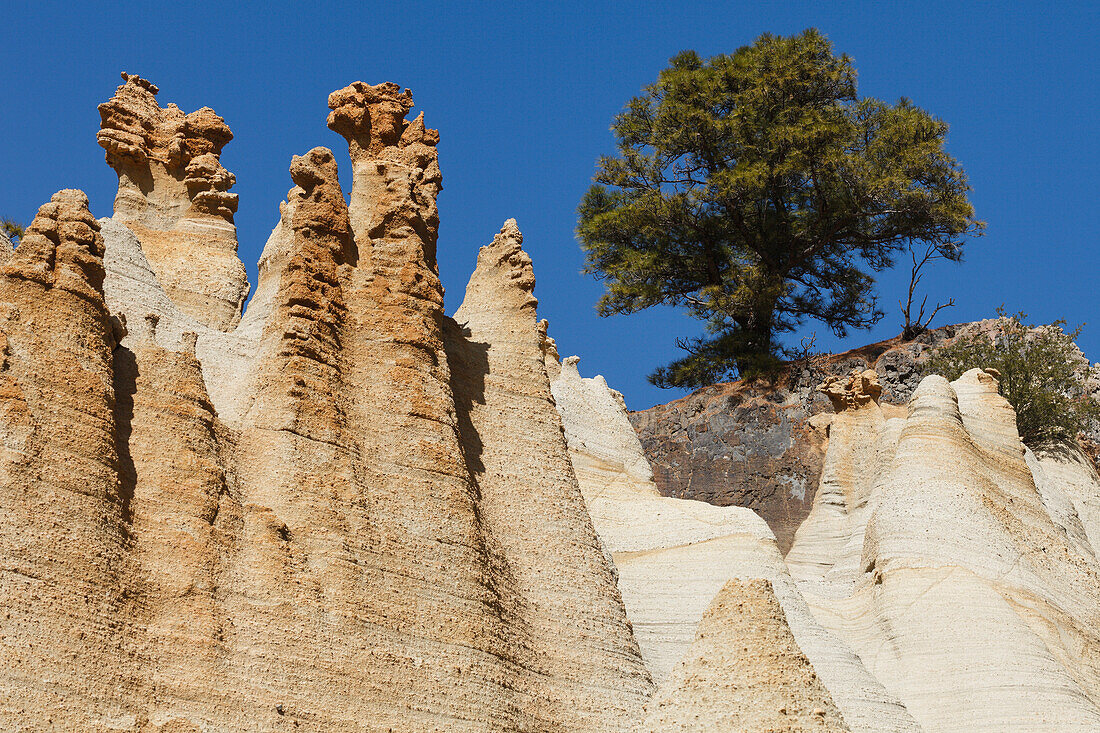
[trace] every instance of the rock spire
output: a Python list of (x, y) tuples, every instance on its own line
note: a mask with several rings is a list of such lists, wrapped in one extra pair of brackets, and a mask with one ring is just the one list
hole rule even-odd
[(234, 137), (223, 119), (208, 107), (186, 114), (173, 103), (162, 109), (156, 99), (159, 89), (146, 79), (123, 72), (123, 82), (111, 99), (98, 106), (102, 124), (96, 140), (106, 150), (106, 160), (119, 176), (119, 187), (115, 202), (115, 218), (130, 228), (139, 238), (144, 252), (166, 291), (184, 312), (206, 325), (228, 332), (238, 323), (248, 291), (245, 269), (236, 254), (237, 242), (233, 216), (238, 204), (238, 195), (229, 192), (236, 179), (220, 162), (221, 149)]

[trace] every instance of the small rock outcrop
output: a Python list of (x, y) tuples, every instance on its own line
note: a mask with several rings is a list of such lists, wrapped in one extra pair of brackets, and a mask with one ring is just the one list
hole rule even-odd
[(850, 731), (839, 711), (790, 632), (784, 612), (768, 579), (730, 580), (717, 595), (702, 618), (689, 653), (676, 667), (664, 692), (655, 699), (643, 730), (657, 733), (668, 731), (768, 730), (785, 731)]

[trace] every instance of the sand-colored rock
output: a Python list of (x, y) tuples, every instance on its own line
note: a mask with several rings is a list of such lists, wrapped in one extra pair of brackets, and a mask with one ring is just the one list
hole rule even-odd
[(6, 264), (14, 252), (14, 247), (12, 239), (4, 232), (0, 230), (0, 265)]
[(850, 730), (791, 633), (782, 608), (767, 579), (731, 580), (725, 585), (708, 608), (699, 625), (689, 654), (679, 663), (661, 693), (654, 700), (643, 730), (657, 732), (674, 731), (846, 731)]
[(163, 288), (181, 310), (206, 325), (224, 331), (232, 330), (240, 319), (248, 289), (245, 268), (237, 257), (237, 239), (232, 217), (238, 206), (238, 195), (229, 192), (236, 178), (220, 164), (221, 149), (234, 137), (222, 118), (206, 107), (186, 115), (174, 103), (160, 109), (156, 97), (159, 91), (155, 85), (139, 76), (122, 73), (123, 83), (110, 100), (100, 105), (101, 127), (96, 139), (106, 151), (106, 159), (119, 176), (114, 218), (129, 227), (141, 241), (142, 249)]
[(811, 452), (828, 446), (820, 485), (785, 564), (772, 529), (752, 511), (660, 496), (621, 397), (601, 379), (581, 379), (575, 357), (561, 362), (545, 321), (536, 321), (533, 269), (513, 220), (481, 251), (461, 309), (447, 318), (436, 263), (439, 134), (407, 116), (412, 95), (393, 84), (353, 84), (329, 97), (329, 125), (348, 139), (353, 183), (350, 205), (340, 189), (336, 156), (320, 147), (291, 160), (292, 187), (260, 260), (257, 296), (241, 316), (246, 284), (235, 251), (233, 179), (217, 158), (231, 134), (214, 112), (159, 108), (152, 83), (129, 75), (102, 113), (101, 143), (121, 179), (114, 217), (96, 222), (82, 193), (62, 190), (40, 212), (0, 269), (0, 637), (0, 728), (7, 730), (148, 731), (602, 731), (703, 729), (913, 731), (1092, 730), (1100, 728), (1100, 478), (1078, 451), (1026, 451), (992, 373), (973, 370), (952, 384), (933, 376), (921, 382), (904, 418), (883, 410), (882, 399), (912, 381), (875, 370), (846, 370), (810, 399), (832, 406), (809, 415), (802, 395), (711, 391), (705, 411), (681, 415), (696, 439), (732, 394), (768, 421), (801, 410), (802, 417), (736, 446), (774, 445), (770, 466), (786, 466), (798, 430)]
[(341, 285), (348, 309), (342, 355), (348, 392), (347, 423), (363, 459), (360, 482), (369, 585), (374, 595), (372, 619), (385, 639), (410, 638), (407, 653), (381, 653), (393, 643), (380, 643), (364, 669), (386, 693), (377, 695), (374, 715), (394, 726), (409, 725), (426, 729), (444, 719), (457, 728), (474, 729), (536, 725), (542, 704), (509, 685), (516, 651), (509, 641), (505, 610), (513, 600), (493, 566), (492, 546), (480, 520), (477, 491), (462, 449), (443, 335), (443, 293), (434, 259), (438, 219), (434, 202), (441, 186), (436, 147), (438, 133), (424, 128), (421, 116), (411, 123), (403, 120), (413, 101), (394, 84), (371, 86), (358, 82), (329, 96), (329, 126), (349, 139), (353, 184), (348, 216), (358, 260)]
[[(507, 566), (516, 597), (506, 627), (520, 650), (530, 651), (516, 660), (529, 672), (533, 693), (548, 700), (544, 724), (571, 730), (629, 730), (638, 718), (653, 687), (629, 629), (611, 566), (592, 527), (563, 436), (561, 418), (554, 406), (544, 361), (545, 338), (536, 321), (535, 280), (531, 260), (521, 247), (522, 237), (514, 220), (508, 220), (490, 245), (481, 248), (475, 270), (448, 334), (447, 346), (466, 459), (472, 470), (480, 497), (479, 508), (483, 529), (494, 539), (492, 549)], [(609, 697), (608, 685), (621, 691)]]
[[(835, 586), (835, 595), (845, 596), (859, 571), (863, 545), (863, 534), (876, 492), (886, 479), (904, 420), (895, 418), (887, 421), (878, 401), (881, 391), (875, 372), (854, 370), (848, 375), (830, 377), (817, 389), (830, 399), (836, 412), (828, 424), (829, 443), (813, 508), (796, 533), (794, 543), (785, 560), (794, 579)], [(818, 593), (831, 594), (823, 587), (817, 587)]]
[(231, 488), (232, 475), (226, 431), (218, 420), (203, 383), (201, 366), (194, 354), (194, 334), (185, 334), (176, 351), (155, 344), (156, 315), (128, 325), (128, 346), (116, 347), (114, 368), (121, 493), (126, 499), (121, 514), (131, 540), (130, 555), (135, 565), (128, 628), (137, 663), (133, 668), (145, 691), (139, 705), (127, 699), (139, 720), (187, 725), (196, 721), (218, 721), (216, 708), (229, 706), (234, 698), (231, 682), (224, 674), (224, 633), (233, 624), (220, 603), (224, 595), (224, 570), (240, 536), (241, 510), (237, 493)]
[[(785, 566), (773, 533), (758, 515), (742, 507), (716, 507), (703, 502), (662, 497), (650, 479), (650, 472), (620, 396), (601, 378), (581, 378), (576, 357), (568, 357), (560, 366), (560, 374), (551, 384), (577, 475), (597, 532), (614, 558), (624, 602), (644, 658), (660, 688), (657, 697), (682, 712), (696, 702), (711, 714), (739, 709), (741, 697), (727, 692), (695, 696), (689, 686), (674, 694), (669, 688), (681, 685), (683, 678), (672, 679), (677, 664), (690, 655), (702, 617), (718, 593), (732, 579), (767, 580), (783, 610), (791, 634), (853, 731), (914, 731), (919, 729), (900, 703), (881, 686), (849, 649), (815, 620)], [(722, 664), (740, 662), (724, 656), (715, 662), (715, 675), (737, 675), (737, 670), (721, 671)]]
[(126, 701), (117, 699), (117, 690), (130, 686), (135, 675), (125, 624), (129, 578), (123, 510), (128, 499), (120, 489), (118, 455), (116, 451), (111, 351), (115, 340), (101, 293), (103, 240), (83, 192), (64, 189), (41, 207), (11, 259), (0, 268), (0, 535), (0, 595), (4, 598), (0, 635), (3, 662), (0, 683), (0, 728), (7, 730), (107, 730), (128, 723)]
[(824, 477), (817, 505), (787, 556), (817, 619), (847, 642), (873, 674), (902, 701), (926, 731), (1091, 730), (1100, 725), (1098, 660), (1100, 656), (1100, 570), (1069, 493), (1089, 494), (1087, 480), (1071, 490), (1064, 479), (1034, 476), (1016, 431), (1014, 413), (997, 391), (995, 376), (973, 369), (951, 385), (940, 377), (927, 377), (917, 389), (900, 429), (886, 422), (875, 439), (876, 409), (868, 404), (837, 416), (830, 428), (830, 472)]
[(1100, 477), (1092, 461), (1075, 446), (1052, 446), (1027, 456), (1029, 465), (1050, 514), (1064, 528), (1068, 536), (1078, 540), (1083, 551), (1100, 552)]
[[(189, 280), (167, 264), (169, 255), (223, 263), (235, 200), (217, 156), (230, 134), (208, 109), (189, 115), (156, 106), (154, 85), (130, 76), (105, 108), (101, 141), (121, 178), (115, 217), (95, 222), (79, 192), (63, 192), (45, 207), (0, 275), (0, 333), (4, 334), (1, 488), (6, 497), (0, 520), (0, 582), (12, 607), (0, 629), (11, 663), (0, 669), (0, 727), (7, 729), (166, 731), (296, 730), (625, 731), (640, 722), (652, 684), (631, 634), (611, 568), (586, 514), (553, 405), (531, 298), (530, 264), (514, 239), (503, 238), (508, 257), (478, 269), (464, 318), (482, 351), (447, 353), (443, 331), (458, 328), (445, 314), (435, 259), (439, 178), (434, 132), (404, 118), (412, 99), (392, 85), (355, 85), (334, 95), (333, 126), (348, 133), (355, 181), (350, 208), (340, 189), (335, 155), (320, 147), (292, 160), (292, 187), (262, 256), (257, 294), (238, 324), (240, 300), (201, 299), (224, 285), (244, 299), (233, 268), (207, 268)], [(488, 413), (462, 394), (462, 422), (452, 389), (451, 359), (468, 361), (458, 383), (487, 385)], [(527, 443), (513, 445), (512, 431), (528, 431)], [(216, 233), (191, 236), (200, 222)]]

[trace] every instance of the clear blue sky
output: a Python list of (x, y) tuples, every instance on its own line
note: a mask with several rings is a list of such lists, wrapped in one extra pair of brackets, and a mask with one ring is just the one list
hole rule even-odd
[[(563, 354), (580, 354), (583, 374), (603, 373), (636, 410), (680, 396), (648, 385), (651, 368), (676, 356), (674, 339), (697, 331), (696, 324), (673, 310), (601, 320), (592, 310), (603, 285), (579, 274), (584, 259), (574, 237), (575, 209), (599, 155), (613, 150), (608, 127), (614, 115), (682, 48), (713, 56), (752, 42), (761, 32), (790, 34), (815, 25), (856, 62), (861, 93), (892, 101), (903, 95), (950, 123), (949, 148), (969, 172), (977, 214), (989, 223), (987, 236), (970, 244), (963, 266), (940, 264), (926, 275), (930, 300), (954, 296), (958, 304), (940, 322), (988, 318), (1000, 303), (1043, 321), (1089, 322), (1080, 344), (1092, 361), (1100, 360), (1100, 268), (1095, 179), (1098, 168), (1100, 3), (1033, 3), (886, 2), (752, 3), (332, 3), (318, 1), (289, 3), (5, 3), (5, 37), (0, 46), (3, 110), (0, 116), (0, 214), (27, 220), (60, 187), (85, 189), (97, 216), (110, 215), (116, 179), (95, 142), (98, 103), (111, 97), (123, 69), (159, 84), (161, 105), (174, 101), (186, 111), (209, 105), (227, 120), (236, 136), (223, 153), (223, 162), (238, 178), (240, 252), (254, 284), (256, 261), (290, 184), (289, 157), (321, 144), (335, 151), (348, 189), (346, 143), (325, 127), (327, 93), (354, 80), (396, 82), (413, 89), (416, 106), (441, 133), (440, 156), (444, 176), (439, 261), (450, 313), (458, 306), (479, 248), (509, 216), (517, 218), (535, 265), (541, 316), (548, 317)], [(895, 306), (878, 328), (837, 343), (818, 324), (819, 344), (838, 350), (893, 336), (900, 328)], [(901, 270), (879, 277), (881, 299), (894, 305), (908, 280)]]

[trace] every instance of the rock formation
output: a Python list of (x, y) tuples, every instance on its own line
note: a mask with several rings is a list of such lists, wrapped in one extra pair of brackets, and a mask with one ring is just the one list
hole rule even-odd
[[(791, 365), (774, 384), (743, 381), (710, 385), (678, 400), (630, 414), (653, 469), (655, 482), (663, 495), (703, 500), (720, 506), (746, 506), (758, 512), (775, 532), (784, 553), (789, 549), (795, 533), (814, 505), (814, 493), (823, 469), (827, 426), (836, 410), (816, 388), (826, 377), (846, 378), (851, 371), (875, 371), (881, 390), (880, 406), (888, 418), (901, 416), (920, 379), (923, 366), (935, 349), (974, 332), (991, 332), (998, 322), (993, 319), (929, 330), (908, 343), (899, 337), (835, 355), (819, 355)], [(1100, 400), (1100, 365), (1092, 367), (1082, 353), (1073, 359), (1086, 393)], [(1089, 435), (1095, 444), (1100, 434)]]
[(119, 713), (115, 700), (118, 688), (130, 685), (135, 671), (124, 625), (131, 579), (125, 520), (128, 498), (121, 490), (114, 415), (115, 395), (112, 383), (114, 334), (102, 296), (104, 241), (83, 192), (64, 189), (41, 207), (8, 263), (0, 267), (0, 437), (0, 490), (4, 509), (0, 523), (0, 588), (5, 602), (0, 621), (0, 648), (5, 649), (0, 695), (0, 728), (15, 730), (55, 726), (96, 730), (109, 728)]
[(1076, 508), (1093, 506), (1100, 489), (1080, 459), (1036, 459), (1028, 455), (1016, 432), (1014, 413), (998, 392), (994, 375), (973, 369), (952, 384), (931, 375), (916, 389), (906, 419), (885, 420), (875, 400), (865, 400), (870, 374), (853, 374), (845, 396), (835, 381), (827, 388), (842, 408), (830, 426), (829, 454), (814, 509), (798, 532), (787, 559), (817, 619), (845, 641), (889, 691), (898, 697), (925, 731), (1094, 730), (1100, 723), (1100, 567)]
[[(992, 372), (972, 371), (953, 383), (931, 376), (916, 386), (915, 354), (896, 344), (839, 357), (771, 392), (754, 385), (720, 385), (630, 421), (623, 399), (600, 378), (581, 379), (575, 356), (561, 362), (546, 321), (537, 321), (533, 268), (514, 220), (481, 250), (461, 308), (448, 318), (436, 264), (439, 135), (419, 117), (407, 122), (412, 94), (392, 84), (353, 84), (329, 96), (329, 126), (347, 139), (354, 181), (349, 204), (339, 186), (337, 155), (322, 147), (292, 158), (290, 190), (262, 255), (255, 298), (242, 314), (247, 287), (235, 248), (233, 177), (218, 162), (230, 130), (211, 110), (161, 109), (152, 83), (126, 74), (114, 98), (103, 105), (99, 141), (120, 178), (114, 217), (95, 221), (81, 192), (62, 190), (40, 210), (17, 248), (0, 248), (0, 588), (6, 603), (0, 622), (0, 729), (106, 731), (368, 730), (543, 731), (809, 730), (900, 731), (1098, 730), (1100, 720), (1100, 475), (1077, 449), (1026, 451)], [(707, 478), (679, 492), (714, 498), (714, 480), (745, 479), (740, 491), (779, 531), (749, 509), (664, 496), (680, 471)], [(685, 461), (649, 466), (642, 446)], [(913, 393), (908, 410), (886, 404)]]
[(767, 579), (743, 581), (731, 580), (720, 591), (701, 620), (689, 654), (678, 665), (662, 694), (655, 699), (644, 729), (656, 733), (667, 731), (767, 730), (788, 731), (850, 731), (789, 630), (783, 610)]
[(182, 311), (206, 325), (224, 331), (232, 330), (239, 320), (249, 290), (244, 267), (237, 257), (237, 242), (233, 216), (238, 204), (237, 195), (229, 192), (236, 178), (220, 164), (221, 149), (234, 137), (222, 118), (206, 107), (186, 115), (174, 103), (160, 109), (156, 99), (159, 89), (139, 76), (122, 73), (123, 83), (110, 100), (98, 106), (102, 122), (97, 141), (106, 151), (106, 160), (119, 176), (119, 189), (115, 201), (115, 220), (125, 224), (139, 238), (144, 253), (163, 288)]
[(6, 264), (14, 252), (14, 247), (12, 239), (4, 232), (0, 230), (0, 265)]
[[(545, 725), (573, 730), (626, 728), (639, 717), (651, 689), (648, 671), (628, 661), (637, 657), (637, 644), (628, 629), (613, 570), (592, 527), (563, 436), (562, 421), (552, 399), (535, 311), (534, 276), (531, 260), (521, 247), (522, 237), (514, 220), (508, 220), (490, 245), (481, 248), (475, 270), (449, 332), (447, 347), (467, 464), (472, 468), (480, 500), (480, 520), (497, 543), (492, 549), (506, 566), (517, 602), (507, 622), (519, 648), (541, 651), (522, 661), (539, 696), (562, 702), (547, 710)], [(626, 694), (611, 699), (594, 682), (619, 678)]]
[(235, 253), (233, 180), (217, 159), (231, 133), (213, 112), (158, 107), (153, 84), (129, 75), (102, 111), (100, 140), (121, 180), (114, 217), (95, 222), (80, 192), (62, 191), (42, 211), (0, 274), (4, 517), (0, 518), (0, 580), (10, 605), (0, 635), (11, 656), (0, 677), (0, 727), (7, 729), (110, 730), (629, 730), (639, 723), (653, 686), (628, 624), (613, 572), (587, 516), (552, 400), (531, 293), (534, 276), (513, 222), (483, 254), (458, 321), (446, 318), (435, 260), (438, 134), (405, 117), (413, 101), (395, 85), (354, 84), (332, 95), (330, 125), (348, 138), (355, 182), (349, 207), (339, 187), (336, 156), (322, 147), (292, 159), (292, 187), (261, 258), (257, 295), (241, 317), (247, 285)]
[[(973, 369), (951, 385), (937, 376), (922, 380), (904, 417), (887, 417), (880, 403), (882, 389), (875, 371), (857, 368), (846, 375), (828, 377), (818, 391), (831, 402), (826, 456), (814, 505), (783, 562), (771, 534), (751, 512), (659, 496), (638, 459), (640, 446), (631, 442), (624, 409), (602, 379), (581, 379), (571, 357), (552, 384), (575, 465), (597, 530), (615, 558), (624, 600), (642, 651), (660, 686), (648, 709), (647, 726), (654, 731), (722, 728), (807, 730), (826, 725), (872, 731), (1092, 730), (1099, 724), (1100, 572), (1093, 536), (1100, 483), (1090, 461), (1073, 447), (1033, 454), (1018, 439), (1013, 411), (997, 393), (996, 375)], [(750, 695), (761, 678), (769, 684)], [(791, 717), (776, 717), (780, 705)]]
[[(571, 456), (596, 530), (614, 559), (625, 606), (644, 657), (660, 687), (649, 710), (648, 730), (714, 729), (799, 730), (799, 714), (815, 725), (826, 723), (825, 717), (812, 715), (815, 708), (829, 712), (828, 723), (856, 731), (915, 731), (919, 728), (900, 703), (868, 672), (858, 657), (815, 620), (785, 566), (772, 532), (757, 514), (742, 507), (717, 507), (698, 501), (662, 497), (656, 489), (620, 395), (609, 388), (603, 378), (580, 378), (576, 357), (568, 357), (551, 385), (563, 422)], [(764, 617), (729, 613), (734, 605), (756, 615), (767, 607), (769, 639), (785, 639), (786, 651), (777, 654), (737, 642), (738, 652), (715, 648), (713, 628), (731, 626), (741, 631), (721, 634), (726, 640), (756, 638), (740, 635)], [(778, 686), (763, 693), (759, 705), (742, 689), (746, 665)], [(805, 692), (802, 682), (815, 674), (826, 692)], [(720, 594), (732, 578), (747, 582), (733, 584)], [(781, 706), (792, 715), (778, 715)]]

